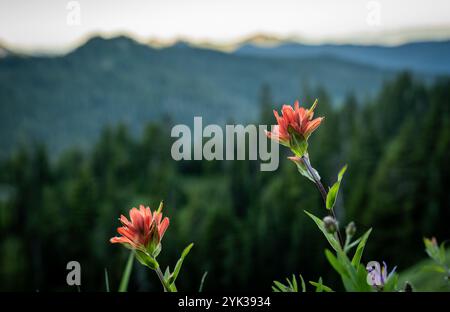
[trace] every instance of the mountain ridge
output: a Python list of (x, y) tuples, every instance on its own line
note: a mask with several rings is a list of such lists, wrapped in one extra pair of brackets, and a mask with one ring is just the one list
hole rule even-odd
[[(361, 99), (373, 95), (385, 81), (393, 78), (396, 72), (323, 55), (316, 55), (302, 59), (264, 58), (200, 48), (182, 44), (160, 49), (152, 48), (127, 37), (123, 36), (111, 39), (99, 37), (92, 38), (68, 54), (55, 57), (46, 56), (32, 57), (10, 56), (0, 59), (0, 139), (2, 153), (9, 153), (23, 137), (45, 143), (55, 155), (63, 150), (73, 146), (88, 148), (106, 125), (121, 123), (128, 125), (133, 135), (139, 134), (146, 123), (159, 120), (168, 114), (174, 123), (191, 123), (194, 116), (203, 116), (205, 122), (222, 124), (230, 120), (240, 123), (247, 123), (257, 119), (259, 112), (259, 96), (263, 85), (270, 86), (274, 103), (291, 103), (298, 98), (305, 86), (313, 89), (323, 86), (330, 94), (334, 103), (338, 103), (351, 92)], [(424, 75), (423, 79), (432, 79), (431, 75)]]
[(244, 45), (235, 50), (234, 53), (242, 55), (249, 55), (261, 57), (290, 58), (300, 58), (315, 55), (329, 55), (363, 64), (371, 64), (382, 68), (394, 70), (411, 70), (435, 74), (450, 74), (450, 40), (443, 40), (445, 41), (421, 42), (408, 43), (393, 47), (388, 47), (376, 45), (369, 45), (365, 46), (350, 44), (339, 44), (307, 45), (294, 42), (288, 42), (272, 47), (267, 47), (250, 44)]

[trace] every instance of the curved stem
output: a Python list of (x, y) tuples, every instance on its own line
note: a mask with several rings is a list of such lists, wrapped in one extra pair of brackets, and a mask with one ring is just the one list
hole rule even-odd
[(172, 292), (170, 286), (165, 279), (161, 270), (159, 266), (155, 269), (156, 274), (157, 273), (159, 280), (160, 278), (161, 283), (163, 286), (165, 292)]
[[(311, 165), (308, 157), (304, 155), (304, 156), (301, 157), (303, 162), (305, 165), (309, 173), (313, 179), (315, 184), (319, 191), (321, 195), (325, 205), (326, 206), (327, 195), (328, 193), (323, 185), (320, 180), (315, 171), (312, 167)], [(340, 233), (339, 226), (337, 229), (337, 233), (340, 245), (343, 247), (343, 241)], [(337, 223), (337, 219), (333, 208), (331, 208), (330, 211), (332, 215), (332, 216), (336, 221)]]

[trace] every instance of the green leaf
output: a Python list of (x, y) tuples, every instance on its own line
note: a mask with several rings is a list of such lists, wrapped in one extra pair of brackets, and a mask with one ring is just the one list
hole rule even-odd
[(354, 284), (351, 279), (352, 278), (350, 278), (343, 276), (342, 279), (343, 284), (346, 291), (347, 292), (355, 292), (356, 290), (355, 286), (354, 288)]
[[(314, 183), (315, 183), (315, 180), (311, 173), (308, 170), (306, 164), (305, 166), (304, 158), (300, 157), (297, 158), (299, 159), (295, 159), (291, 158), (291, 159), (295, 164), (298, 170), (303, 176), (307, 178)], [(317, 170), (311, 167), (312, 170), (317, 179), (319, 180), (321, 179), (319, 174)]]
[(355, 291), (364, 292), (370, 292), (374, 290), (372, 286), (367, 283), (367, 271), (364, 265), (360, 264), (359, 265), (356, 269), (356, 274)]
[(340, 251), (341, 249), (340, 243), (338, 241), (333, 234), (328, 233), (324, 226), (324, 225), (323, 221), (312, 214), (305, 210), (303, 211), (315, 222), (318, 227), (322, 232), (323, 233), (333, 249), (336, 251)]
[(445, 273), (446, 273), (446, 269), (445, 268), (441, 266), (436, 264), (431, 264), (433, 265), (426, 265), (421, 268), (421, 270), (430, 272)]
[(301, 274), (299, 275), (301, 280), (302, 292), (306, 292), (306, 287), (305, 282)]
[(330, 189), (328, 192), (326, 200), (326, 208), (330, 210), (334, 207), (337, 197), (342, 179), (345, 172), (347, 168), (346, 164), (340, 171), (338, 175), (338, 179)]
[(290, 278), (286, 278), (286, 280), (288, 284), (289, 288), (295, 292), (295, 291), (294, 287), (292, 283), (289, 279)]
[(159, 243), (155, 248), (152, 253), (152, 257), (156, 259), (156, 257), (160, 254), (162, 247), (163, 246)]
[(340, 171), (338, 174), (338, 182), (341, 182), (344, 174), (345, 174), (345, 173), (347, 169), (347, 163)]
[(289, 288), (284, 285), (278, 281), (274, 281), (274, 283), (277, 289), (279, 289), (279, 291), (284, 292), (290, 292)]
[(194, 244), (192, 243), (188, 245), (183, 251), (180, 258), (176, 264), (175, 268), (169, 279), (169, 284), (171, 284), (175, 283), (176, 280), (180, 271), (181, 267), (186, 256), (187, 256)]
[(107, 268), (104, 268), (105, 283), (106, 291), (106, 292), (110, 292), (110, 289), (109, 280)]
[(445, 242), (442, 242), (439, 249), (439, 257), (441, 264), (445, 264), (446, 262), (446, 255)]
[[(300, 174), (307, 178), (314, 183), (316, 182), (309, 172), (306, 167), (302, 160), (299, 161), (295, 161), (296, 166)], [(316, 170), (317, 175), (319, 176), (317, 172)]]
[(352, 264), (350, 260), (347, 256), (345, 252), (341, 250), (337, 252), (337, 259), (343, 268), (343, 270), (349, 275), (341, 275), (342, 280), (345, 288), (347, 292), (348, 291), (352, 292), (354, 291), (358, 291), (358, 281), (357, 270)]
[(364, 249), (365, 246), (369, 236), (372, 230), (372, 228), (370, 228), (361, 238), (361, 239), (358, 245), (353, 258), (352, 260), (352, 264), (356, 269), (360, 263)]
[(390, 292), (397, 291), (398, 283), (398, 274), (395, 273), (391, 275), (393, 276), (388, 277), (388, 279), (385, 284), (383, 288), (383, 291), (386, 292)]
[(143, 265), (148, 267), (153, 270), (156, 270), (159, 266), (158, 262), (151, 256), (148, 253), (140, 251), (141, 250), (136, 250), (136, 257), (139, 262)]
[(169, 285), (170, 291), (173, 292), (178, 292), (177, 288), (175, 284), (176, 283), (173, 283)]
[(205, 271), (205, 272), (202, 277), (201, 280), (199, 288), (199, 292), (202, 292), (204, 285), (205, 280), (208, 273), (208, 271)]
[(345, 247), (345, 252), (347, 253), (349, 251), (358, 244), (359, 244), (359, 243), (361, 239), (361, 237), (357, 239), (356, 240), (349, 244)]
[[(298, 292), (297, 281), (295, 275), (294, 276), (293, 274), (292, 281), (287, 278), (286, 277), (287, 285), (285, 285), (278, 281), (273, 281), (274, 285), (273, 287), (272, 285), (272, 290), (276, 292)], [(303, 279), (300, 274), (300, 278), (302, 279), (302, 287), (304, 287), (304, 283)], [(304, 293), (304, 288), (302, 290)]]
[(348, 272), (345, 269), (345, 268), (339, 261), (332, 252), (327, 249), (325, 249), (325, 253), (326, 257), (329, 262), (339, 275), (344, 276), (349, 276)]
[(292, 275), (292, 279), (293, 287), (294, 291), (298, 292), (298, 287), (297, 280), (294, 274)]
[(129, 281), (132, 270), (134, 259), (134, 255), (135, 257), (134, 251), (131, 251), (129, 256), (128, 259), (125, 269), (123, 273), (119, 287), (119, 292), (126, 292), (128, 288)]
[(164, 278), (164, 279), (168, 280), (168, 279), (170, 276), (170, 268), (171, 267), (167, 266), (163, 276)]
[(329, 190), (327, 194), (326, 201), (326, 208), (329, 210), (333, 208), (335, 204), (337, 196), (337, 194), (339, 190), (340, 183), (339, 182), (335, 182), (331, 188)]
[(323, 285), (322, 280), (322, 278), (320, 277), (318, 282), (316, 282), (310, 281), (309, 283), (314, 286), (316, 287), (316, 292), (333, 292), (333, 290), (329, 287), (325, 285)]

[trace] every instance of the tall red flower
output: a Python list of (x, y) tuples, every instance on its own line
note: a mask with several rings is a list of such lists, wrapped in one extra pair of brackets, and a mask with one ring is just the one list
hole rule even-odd
[(158, 247), (169, 225), (169, 219), (166, 217), (163, 218), (161, 210), (162, 208), (162, 202), (160, 208), (152, 213), (151, 209), (140, 204), (140, 209), (132, 208), (129, 213), (131, 222), (122, 214), (119, 219), (123, 225), (117, 229), (117, 232), (123, 236), (115, 237), (110, 239), (110, 243), (120, 243), (131, 249), (135, 249), (152, 254), (154, 250)]
[(295, 134), (306, 141), (314, 130), (318, 128), (324, 117), (320, 117), (313, 119), (314, 112), (313, 112), (317, 104), (317, 99), (309, 110), (302, 107), (300, 107), (298, 101), (295, 102), (293, 107), (289, 105), (283, 105), (281, 111), (282, 115), (280, 117), (276, 110), (273, 111), (277, 121), (278, 125), (275, 125), (272, 132), (266, 132), (266, 135), (271, 139), (277, 140), (281, 144), (290, 147), (291, 138), (291, 134)]

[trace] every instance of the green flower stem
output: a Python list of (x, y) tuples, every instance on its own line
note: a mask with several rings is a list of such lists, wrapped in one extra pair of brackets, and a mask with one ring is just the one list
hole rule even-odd
[(165, 292), (172, 292), (170, 286), (165, 279), (161, 270), (159, 266), (155, 269), (156, 274), (157, 273), (159, 280), (160, 278), (161, 283), (163, 286)]
[[(309, 173), (313, 179), (315, 184), (321, 195), (325, 205), (326, 207), (327, 193), (328, 193), (323, 185), (320, 180), (320, 179), (315, 172), (312, 167), (309, 160), (308, 156), (304, 155), (301, 158), (307, 169)], [(340, 233), (339, 226), (337, 228), (337, 233), (340, 245), (343, 247), (343, 241)], [(330, 209), (333, 218), (337, 221), (337, 219), (333, 208)]]

